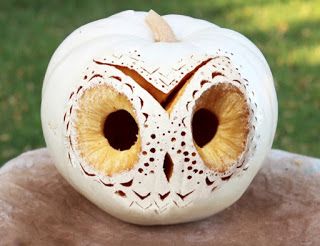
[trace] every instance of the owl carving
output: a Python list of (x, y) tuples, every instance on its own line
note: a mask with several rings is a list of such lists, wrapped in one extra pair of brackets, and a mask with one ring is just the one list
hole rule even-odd
[[(241, 35), (230, 30), (221, 28), (208, 22), (184, 16), (172, 15), (161, 17), (154, 13), (125, 11), (105, 19), (90, 23), (74, 31), (59, 47), (50, 61), (44, 82), (42, 104), (42, 123), (46, 143), (59, 171), (72, 186), (98, 206), (112, 215), (128, 222), (145, 225), (180, 223), (204, 218), (228, 207), (242, 195), (259, 169), (263, 160), (271, 147), (277, 120), (277, 102), (271, 72), (262, 54), (251, 42)], [(167, 34), (160, 33), (162, 29), (167, 30)]]

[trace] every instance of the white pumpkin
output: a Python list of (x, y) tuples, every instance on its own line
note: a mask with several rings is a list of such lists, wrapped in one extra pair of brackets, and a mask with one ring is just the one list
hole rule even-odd
[(217, 26), (208, 22), (181, 15), (167, 15), (162, 18), (153, 12), (124, 11), (108, 18), (96, 21), (81, 27), (68, 36), (55, 52), (48, 67), (43, 85), (41, 113), (43, 130), (46, 142), (58, 170), (73, 187), (102, 209), (122, 220), (143, 225), (180, 223), (204, 218), (220, 211), (234, 203), (244, 192), (258, 171), (272, 144), (277, 122), (277, 101), (272, 75), (266, 61), (257, 47), (241, 34)]

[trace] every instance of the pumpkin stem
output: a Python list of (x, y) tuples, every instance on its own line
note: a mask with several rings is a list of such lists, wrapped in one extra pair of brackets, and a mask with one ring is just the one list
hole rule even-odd
[(145, 19), (146, 23), (147, 23), (153, 34), (155, 42), (177, 42), (177, 40), (173, 32), (173, 31), (167, 22), (158, 14), (154, 11), (150, 10), (147, 15)]

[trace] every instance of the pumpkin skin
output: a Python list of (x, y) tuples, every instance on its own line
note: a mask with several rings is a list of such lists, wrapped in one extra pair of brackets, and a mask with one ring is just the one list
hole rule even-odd
[[(277, 100), (272, 75), (268, 65), (258, 48), (245, 37), (231, 30), (221, 28), (209, 22), (179, 15), (162, 16), (172, 29), (178, 42), (155, 42), (151, 31), (145, 22), (146, 12), (125, 11), (107, 18), (93, 22), (81, 27), (68, 36), (55, 52), (48, 66), (44, 81), (42, 95), (41, 116), (43, 131), (46, 143), (58, 170), (73, 187), (102, 209), (114, 216), (128, 222), (145, 225), (181, 223), (201, 219), (223, 210), (240, 198), (258, 171), (272, 144), (277, 122)], [(241, 149), (229, 161), (221, 160), (222, 166), (217, 166), (207, 153), (195, 143), (192, 123), (197, 110), (208, 105), (214, 109), (214, 102), (222, 104), (233, 104), (229, 108), (237, 108), (237, 100), (242, 100), (246, 107), (238, 110), (240, 119), (246, 122), (242, 132), (233, 133), (246, 138)], [(108, 154), (86, 154), (84, 149), (89, 149), (99, 141), (90, 142), (86, 137), (86, 129), (94, 129), (96, 135), (107, 115), (123, 108), (133, 117), (138, 127), (137, 139), (131, 148), (119, 153), (111, 148), (104, 138), (99, 138), (102, 147), (99, 152), (107, 151)], [(170, 94), (181, 86), (174, 99), (167, 103)], [(113, 163), (112, 169), (107, 165), (96, 165), (103, 162)], [(224, 92), (231, 95), (229, 100), (224, 101)], [(90, 112), (102, 112), (94, 116), (90, 116)], [(99, 126), (96, 130), (94, 124), (95, 120)], [(222, 131), (218, 126), (217, 134)]]

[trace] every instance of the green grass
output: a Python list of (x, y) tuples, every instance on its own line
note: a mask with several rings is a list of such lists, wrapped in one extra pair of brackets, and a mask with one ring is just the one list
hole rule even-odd
[(123, 1), (74, 1), (6, 0), (0, 2), (0, 164), (26, 150), (44, 146), (40, 121), (40, 94), (46, 67), (52, 54), (60, 42), (74, 29), (93, 20), (105, 17), (122, 10), (128, 9), (143, 10), (156, 9), (160, 14), (175, 13), (183, 14), (205, 19), (225, 27), (239, 31), (251, 39), (264, 53), (271, 67), (276, 82), (279, 101), (279, 122), (274, 147), (313, 156), (320, 156), (320, 23), (320, 5), (318, 1), (231, 1), (217, 0), (193, 1), (189, 0), (177, 1), (141, 1), (133, 0), (129, 2)]

